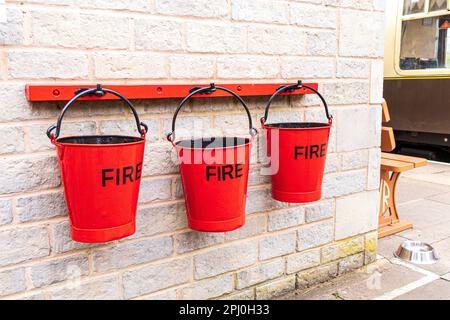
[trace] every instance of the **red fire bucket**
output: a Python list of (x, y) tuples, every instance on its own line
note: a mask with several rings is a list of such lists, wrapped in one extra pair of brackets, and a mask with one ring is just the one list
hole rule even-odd
[[(140, 121), (137, 113), (130, 101), (117, 92), (98, 86), (97, 88), (85, 90), (75, 96), (62, 110), (56, 124), (47, 129), (47, 134), (56, 147), (71, 227), (71, 235), (73, 240), (80, 242), (92, 243), (107, 242), (129, 236), (135, 232), (135, 220), (145, 144), (145, 135), (148, 129), (146, 125)], [(71, 105), (80, 98), (89, 95), (102, 96), (107, 93), (116, 95), (129, 106), (134, 115), (140, 137), (112, 135), (92, 136), (74, 136), (59, 138), (63, 116)], [(51, 132), (56, 129), (55, 135)]]
[(250, 160), (251, 138), (231, 137), (215, 137), (186, 140), (175, 142), (175, 125), (177, 116), (182, 107), (194, 94), (208, 94), (218, 90), (226, 91), (236, 98), (243, 105), (248, 117), (250, 134), (252, 138), (258, 133), (253, 127), (250, 113), (244, 101), (237, 94), (226, 88), (212, 85), (210, 87), (194, 88), (191, 92), (180, 104), (175, 112), (172, 123), (172, 131), (168, 136), (168, 140), (174, 145), (179, 158), (181, 179), (185, 198), (186, 211), (190, 228), (196, 230), (206, 232), (222, 232), (231, 231), (245, 225), (245, 215), (246, 199)]
[[(293, 203), (301, 203), (321, 200), (322, 184), (327, 152), (330, 129), (332, 125), (332, 117), (329, 113), (326, 101), (318, 91), (311, 87), (303, 85), (300, 80), (297, 84), (280, 87), (269, 100), (266, 107), (264, 116), (261, 120), (262, 126), (265, 131), (267, 140), (267, 153), (269, 160), (269, 170), (272, 180), (272, 197), (279, 201)], [(267, 124), (268, 113), (271, 105), (276, 96), (282, 93), (296, 90), (302, 88), (306, 88), (317, 94), (324, 105), (328, 123), (304, 122), (295, 122)]]

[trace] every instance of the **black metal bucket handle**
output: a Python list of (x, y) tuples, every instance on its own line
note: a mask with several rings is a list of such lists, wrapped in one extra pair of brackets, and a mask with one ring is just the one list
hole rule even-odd
[[(73, 104), (80, 98), (84, 96), (91, 95), (102, 96), (106, 93), (112, 94), (118, 97), (128, 105), (132, 112), (134, 116), (139, 133), (143, 136), (148, 132), (148, 126), (144, 123), (139, 121), (139, 117), (133, 105), (129, 100), (119, 93), (110, 89), (103, 88), (99, 83), (96, 88), (86, 89), (81, 91), (66, 104), (62, 110), (57, 120), (57, 123), (49, 127), (47, 131), (47, 135), (50, 139), (54, 140), (58, 138), (61, 130), (61, 126), (63, 118), (65, 114), (69, 107)], [(51, 133), (55, 128), (56, 130), (55, 134)]]
[(303, 84), (301, 80), (299, 80), (297, 84), (288, 85), (279, 87), (275, 93), (271, 96), (266, 106), (265, 111), (264, 117), (261, 118), (261, 122), (263, 125), (266, 123), (268, 116), (270, 107), (273, 101), (280, 93), (294, 91), (299, 89), (304, 88), (308, 89), (314, 92), (321, 100), (324, 106), (327, 119), (328, 119), (330, 125), (332, 124), (332, 120), (333, 118), (331, 114), (329, 112), (327, 103), (323, 96), (315, 89), (309, 86)]
[(207, 87), (195, 87), (190, 90), (190, 94), (183, 99), (176, 110), (173, 117), (172, 122), (172, 131), (167, 135), (167, 139), (174, 144), (175, 138), (175, 131), (176, 119), (178, 114), (187, 101), (193, 96), (197, 94), (211, 94), (217, 90), (221, 90), (227, 92), (237, 99), (244, 108), (246, 112), (248, 118), (249, 124), (249, 132), (252, 137), (257, 136), (257, 129), (253, 127), (253, 124), (250, 112), (246, 104), (240, 96), (231, 90), (225, 87), (217, 86), (213, 82)]

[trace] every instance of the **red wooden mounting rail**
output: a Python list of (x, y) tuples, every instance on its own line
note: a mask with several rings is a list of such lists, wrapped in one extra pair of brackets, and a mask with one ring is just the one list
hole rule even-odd
[[(103, 84), (105, 88), (111, 89), (120, 93), (129, 99), (155, 99), (178, 98), (183, 98), (188, 95), (191, 88), (208, 86), (210, 84), (178, 84), (168, 85), (164, 84), (158, 85), (111, 85)], [(51, 85), (26, 85), (26, 96), (29, 101), (67, 101), (74, 97), (76, 91), (82, 88), (95, 88), (97, 85)], [(217, 86), (223, 86), (235, 92), (241, 96), (269, 96), (273, 94), (279, 86), (291, 83), (278, 83), (252, 84), (246, 83), (244, 84), (217, 84)], [(85, 96), (79, 100), (113, 100), (118, 99), (115, 95), (107, 94), (101, 97), (93, 96)], [(229, 96), (228, 92), (218, 91), (208, 94), (195, 95), (194, 97), (218, 97)], [(310, 90), (304, 88), (291, 92), (283, 93), (289, 95), (299, 95), (312, 93)], [(318, 83), (306, 83), (304, 84), (318, 90)]]

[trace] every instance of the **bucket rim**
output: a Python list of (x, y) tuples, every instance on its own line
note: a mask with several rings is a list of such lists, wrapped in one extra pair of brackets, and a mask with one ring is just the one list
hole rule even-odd
[[(67, 136), (55, 139), (55, 145), (61, 145), (75, 147), (105, 147), (124, 146), (128, 146), (140, 144), (145, 143), (145, 139), (141, 137), (122, 135), (83, 135), (77, 136), (73, 135), (75, 136)], [(97, 138), (99, 137), (106, 137), (125, 138), (129, 138), (137, 140), (138, 141), (120, 143), (104, 144), (71, 143), (63, 142), (59, 141), (61, 140), (75, 138)]]
[[(250, 146), (252, 142), (252, 138), (238, 137), (234, 136), (236, 137), (222, 136), (224, 137), (205, 137), (194, 139), (185, 139), (175, 142), (175, 146), (178, 148), (186, 150), (210, 150), (225, 149), (229, 149), (248, 146), (249, 144)], [(240, 144), (232, 146), (222, 147), (202, 148), (204, 147), (194, 147), (180, 146), (179, 144), (185, 141), (193, 141), (202, 139), (218, 139), (216, 138), (223, 139), (241, 139), (245, 141), (245, 143)]]
[[(319, 122), (278, 122), (276, 123), (271, 123), (267, 124), (265, 123), (263, 127), (265, 129), (290, 130), (319, 130), (327, 128), (331, 128), (333, 126), (329, 123)], [(310, 127), (306, 127), (290, 128), (276, 127), (284, 124), (289, 124), (306, 125), (310, 125), (310, 124), (315, 125), (317, 126)]]

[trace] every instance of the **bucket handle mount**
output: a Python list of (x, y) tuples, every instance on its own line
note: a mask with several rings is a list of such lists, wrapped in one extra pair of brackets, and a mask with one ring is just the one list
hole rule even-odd
[[(97, 88), (86, 89), (80, 90), (82, 91), (77, 91), (75, 96), (65, 105), (60, 114), (57, 120), (57, 123), (49, 127), (47, 131), (47, 135), (53, 142), (58, 138), (60, 134), (62, 121), (65, 114), (69, 107), (76, 102), (79, 98), (90, 95), (94, 95), (99, 97), (103, 96), (107, 93), (113, 94), (118, 97), (128, 105), (132, 112), (134, 116), (138, 130), (143, 138), (148, 131), (148, 126), (144, 123), (139, 121), (139, 117), (132, 103), (125, 97), (121, 94), (117, 92), (110, 89), (103, 88), (101, 84), (97, 84)], [(51, 132), (56, 129), (55, 133)]]
[(227, 88), (220, 86), (216, 86), (213, 82), (207, 87), (194, 87), (190, 90), (190, 94), (185, 97), (181, 102), (175, 112), (172, 121), (172, 130), (167, 136), (168, 141), (174, 144), (175, 138), (175, 131), (176, 119), (179, 113), (182, 108), (191, 97), (198, 94), (210, 94), (218, 90), (227, 92), (238, 100), (245, 110), (248, 118), (249, 124), (249, 132), (252, 137), (256, 136), (258, 132), (256, 128), (253, 127), (253, 123), (250, 112), (246, 104), (240, 96), (231, 90)]
[(271, 96), (266, 106), (265, 111), (264, 117), (261, 118), (261, 122), (264, 128), (264, 126), (268, 117), (270, 107), (274, 99), (280, 94), (286, 92), (291, 92), (299, 89), (304, 88), (311, 90), (313, 92), (319, 97), (323, 104), (325, 109), (326, 116), (328, 120), (328, 122), (331, 126), (333, 119), (333, 117), (329, 112), (328, 106), (326, 101), (322, 95), (315, 89), (314, 88), (307, 85), (304, 85), (300, 79), (296, 84), (288, 85), (279, 87), (275, 93)]

